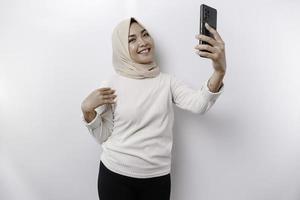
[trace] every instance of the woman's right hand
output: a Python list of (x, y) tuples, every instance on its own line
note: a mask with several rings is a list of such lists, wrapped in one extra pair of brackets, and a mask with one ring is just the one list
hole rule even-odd
[(81, 105), (81, 108), (83, 112), (90, 112), (94, 111), (94, 109), (105, 104), (115, 104), (114, 98), (115, 99), (117, 95), (113, 94), (115, 93), (115, 90), (114, 90), (109, 87), (104, 87), (95, 90), (88, 95), (84, 100)]

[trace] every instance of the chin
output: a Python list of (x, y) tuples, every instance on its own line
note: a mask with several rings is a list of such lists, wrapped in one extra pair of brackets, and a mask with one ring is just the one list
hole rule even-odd
[(146, 58), (141, 58), (137, 60), (139, 63), (144, 64), (149, 64), (153, 62), (153, 58), (154, 57), (150, 56)]

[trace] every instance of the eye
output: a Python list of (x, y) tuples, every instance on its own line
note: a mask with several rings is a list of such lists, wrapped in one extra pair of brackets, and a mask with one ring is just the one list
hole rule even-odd
[(149, 36), (149, 34), (147, 33), (145, 33), (144, 36)]
[(129, 42), (131, 42), (135, 40), (136, 39), (130, 39)]

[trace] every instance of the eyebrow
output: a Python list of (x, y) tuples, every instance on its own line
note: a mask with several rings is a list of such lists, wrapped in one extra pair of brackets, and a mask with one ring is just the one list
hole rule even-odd
[[(144, 28), (141, 32), (141, 34), (146, 31)], [(136, 35), (134, 33), (133, 35), (129, 35), (129, 37), (132, 37)]]

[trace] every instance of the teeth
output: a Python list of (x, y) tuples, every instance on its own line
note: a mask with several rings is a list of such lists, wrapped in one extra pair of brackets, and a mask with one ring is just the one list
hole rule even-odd
[(149, 49), (146, 49), (140, 52), (139, 51), (139, 55), (141, 53), (148, 53), (149, 51)]

